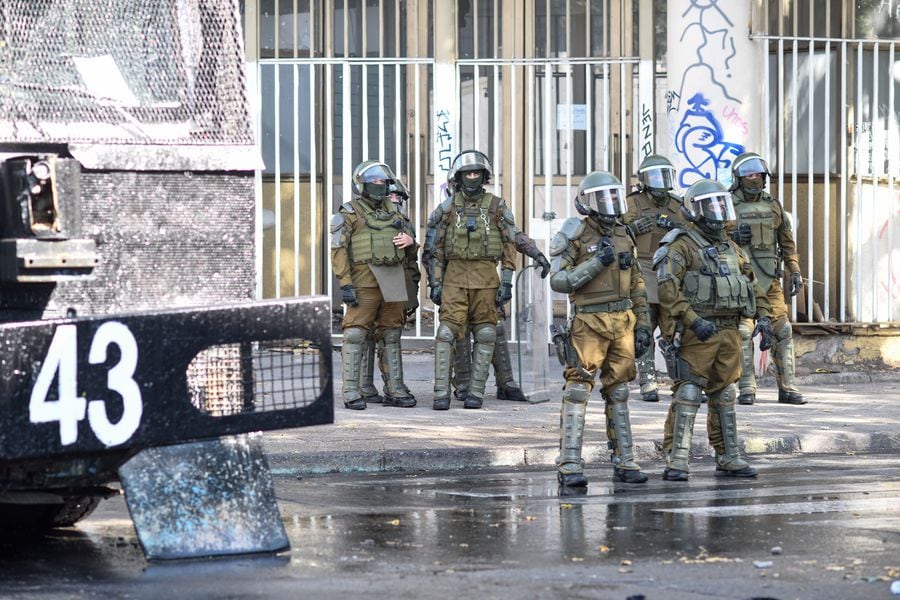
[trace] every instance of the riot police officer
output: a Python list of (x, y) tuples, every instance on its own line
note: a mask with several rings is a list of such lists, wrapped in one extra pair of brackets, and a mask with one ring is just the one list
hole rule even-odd
[(686, 191), (683, 202), (685, 216), (690, 223), (685, 229), (674, 229), (664, 237), (654, 257), (653, 265), (657, 274), (660, 305), (660, 327), (667, 344), (664, 352), (673, 386), (674, 396), (665, 425), (664, 446), (667, 463), (663, 476), (665, 480), (686, 481), (689, 476), (689, 459), (694, 422), (701, 403), (701, 391), (705, 391), (709, 399), (707, 424), (710, 444), (716, 451), (716, 475), (737, 477), (756, 477), (756, 472), (738, 453), (735, 402), (741, 362), (741, 342), (738, 324), (742, 318), (757, 318), (757, 330), (763, 334), (763, 342), (766, 347), (774, 337), (769, 319), (769, 304), (762, 290), (756, 283), (754, 273), (746, 257), (725, 232), (726, 222), (735, 218), (730, 194), (718, 181), (699, 180)]
[[(648, 302), (651, 331), (655, 331), (658, 326), (659, 305), (656, 276), (652, 268), (652, 258), (663, 236), (672, 229), (684, 226), (681, 222), (681, 198), (673, 191), (676, 172), (670, 161), (662, 156), (654, 154), (646, 157), (639, 166), (637, 174), (639, 188), (627, 196), (628, 209), (622, 220), (635, 237), (638, 257), (642, 270)], [(650, 349), (636, 361), (642, 400), (657, 403), (659, 399), (655, 361), (655, 348), (651, 341)]]
[(644, 483), (647, 479), (635, 462), (628, 407), (628, 382), (636, 376), (634, 359), (647, 351), (652, 343), (645, 289), (640, 267), (635, 257), (634, 239), (619, 219), (626, 211), (624, 186), (609, 172), (595, 171), (586, 176), (580, 184), (575, 202), (576, 210), (586, 218), (569, 218), (551, 241), (551, 287), (556, 292), (568, 294), (574, 307), (574, 314), (565, 337), (565, 383), (560, 416), (560, 454), (557, 459), (558, 479), (562, 488), (579, 488), (588, 485), (583, 472), (582, 446), (587, 403), (598, 373), (605, 406), (608, 442), (612, 451), (613, 479), (628, 483)]
[[(791, 225), (779, 201), (764, 190), (769, 172), (767, 162), (757, 154), (749, 152), (736, 157), (732, 166), (732, 192), (737, 221), (731, 235), (749, 256), (753, 270), (772, 307), (772, 317), (776, 338), (773, 348), (779, 403), (801, 405), (807, 403), (796, 386), (794, 348), (792, 330), (781, 284), (782, 273), (782, 261), (789, 271), (791, 284), (790, 295), (795, 296), (804, 286)], [(740, 381), (738, 402), (743, 405), (754, 404), (757, 387), (753, 365), (752, 321), (744, 320), (740, 325), (743, 347), (742, 373)]]
[[(390, 391), (391, 365), (396, 364), (394, 358), (400, 350), (392, 345), (386, 350), (384, 339), (376, 345), (374, 322), (369, 328), (361, 362), (361, 370), (360, 391), (367, 404), (382, 402), (382, 398), (374, 384), (374, 366), (376, 354), (386, 392)], [(405, 306), (407, 320), (414, 314), (419, 305), (419, 284), (421, 276), (416, 258), (413, 253), (417, 253), (418, 245), (414, 242), (411, 252), (406, 252), (404, 258), (408, 299)], [(405, 222), (406, 230), (415, 240), (415, 228), (409, 219), (408, 210), (409, 190), (398, 178), (389, 185), (389, 198)], [(401, 381), (402, 395), (411, 398), (415, 398), (405, 383)]]
[(368, 330), (374, 324), (376, 341), (382, 344), (388, 375), (383, 403), (388, 406), (413, 407), (416, 403), (404, 384), (400, 347), (401, 331), (405, 321), (406, 285), (406, 269), (416, 261), (416, 250), (411, 228), (389, 199), (390, 185), (397, 180), (389, 166), (379, 161), (366, 161), (357, 166), (352, 175), (353, 199), (343, 204), (331, 220), (330, 229), (332, 237), (331, 259), (334, 273), (338, 280), (346, 308), (343, 320), (342, 369), (344, 406), (350, 409), (361, 410), (366, 408), (366, 401), (360, 389), (362, 362)]
[[(472, 371), (463, 408), (478, 409), (482, 406), (487, 376), (496, 340), (497, 306), (507, 303), (512, 297), (512, 281), (515, 268), (515, 225), (512, 213), (501, 198), (485, 191), (484, 186), (490, 182), (493, 168), (484, 153), (466, 149), (452, 160), (449, 176), (454, 185), (453, 195), (441, 203), (432, 214), (434, 228), (433, 241), (426, 240), (426, 246), (433, 247), (433, 257), (428, 268), (431, 300), (440, 307), (439, 314), (440, 324), (436, 332), (435, 357), (434, 410), (447, 410), (450, 406), (450, 373), (456, 343), (470, 328), (475, 339), (472, 361)], [(501, 277), (497, 273), (498, 261), (501, 267)]]

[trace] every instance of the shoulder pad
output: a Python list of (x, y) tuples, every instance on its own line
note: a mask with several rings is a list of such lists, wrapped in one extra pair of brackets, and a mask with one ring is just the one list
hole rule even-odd
[(511, 226), (515, 227), (515, 221), (514, 216), (511, 210), (503, 204), (502, 207), (502, 218)]
[(564, 222), (558, 234), (564, 235), (569, 240), (574, 240), (581, 236), (586, 225), (582, 219), (575, 217), (571, 217)]
[(674, 241), (681, 235), (685, 233), (685, 230), (676, 228), (667, 232), (664, 237), (660, 241), (660, 246), (666, 245)]
[(683, 197), (680, 195), (671, 190), (668, 193), (669, 198), (674, 200), (678, 202), (679, 204), (683, 202)]
[(667, 258), (669, 249), (669, 247), (666, 243), (666, 245), (661, 245), (655, 252), (653, 256), (651, 264), (653, 269), (656, 270), (658, 266), (661, 262)]
[(551, 239), (549, 249), (550, 255), (555, 257), (563, 253), (570, 243), (570, 239), (568, 238), (560, 231), (555, 234)]
[(346, 202), (341, 205), (341, 210), (353, 214), (355, 211), (351, 203), (350, 202)]
[(340, 212), (333, 214), (333, 215), (330, 221), (330, 230), (332, 233), (338, 231), (344, 226), (345, 222), (344, 216)]

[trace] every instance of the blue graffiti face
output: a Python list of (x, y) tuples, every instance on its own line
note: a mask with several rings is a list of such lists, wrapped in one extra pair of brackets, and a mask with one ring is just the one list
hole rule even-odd
[(679, 174), (679, 186), (687, 187), (697, 180), (702, 178), (719, 180), (730, 185), (730, 181), (722, 180), (729, 177), (731, 163), (735, 157), (744, 152), (745, 146), (726, 141), (720, 124), (712, 112), (705, 108), (710, 103), (701, 93), (697, 93), (687, 101), (691, 108), (685, 112), (675, 137), (676, 149), (682, 154), (691, 166), (681, 170)]

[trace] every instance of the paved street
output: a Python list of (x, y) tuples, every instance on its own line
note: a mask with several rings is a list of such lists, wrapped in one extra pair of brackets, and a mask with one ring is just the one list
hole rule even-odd
[(462, 597), (495, 598), (737, 599), (764, 598), (870, 599), (890, 597), (889, 584), (900, 577), (900, 457), (874, 454), (863, 458), (844, 455), (777, 456), (755, 460), (763, 475), (755, 482), (714, 479), (710, 460), (700, 461), (693, 479), (685, 485), (660, 480), (661, 463), (647, 464), (652, 480), (643, 488), (609, 483), (606, 470), (591, 469), (589, 495), (559, 498), (552, 470), (529, 470), (282, 477), (275, 479), (281, 510), (293, 549), (277, 557), (155, 564), (144, 561), (121, 497), (107, 502), (77, 529), (56, 533), (32, 545), (0, 543), (0, 587), (4, 598), (306, 597), (437, 598)]

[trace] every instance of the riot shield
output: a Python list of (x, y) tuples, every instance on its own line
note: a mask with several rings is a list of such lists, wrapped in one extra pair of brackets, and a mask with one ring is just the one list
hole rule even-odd
[(539, 403), (548, 401), (551, 397), (549, 389), (551, 379), (550, 375), (549, 332), (548, 314), (549, 288), (548, 282), (540, 277), (538, 268), (534, 265), (530, 265), (517, 273), (516, 288), (516, 309), (512, 317), (511, 327), (515, 332), (515, 339), (509, 343), (513, 369), (520, 386), (530, 403)]

